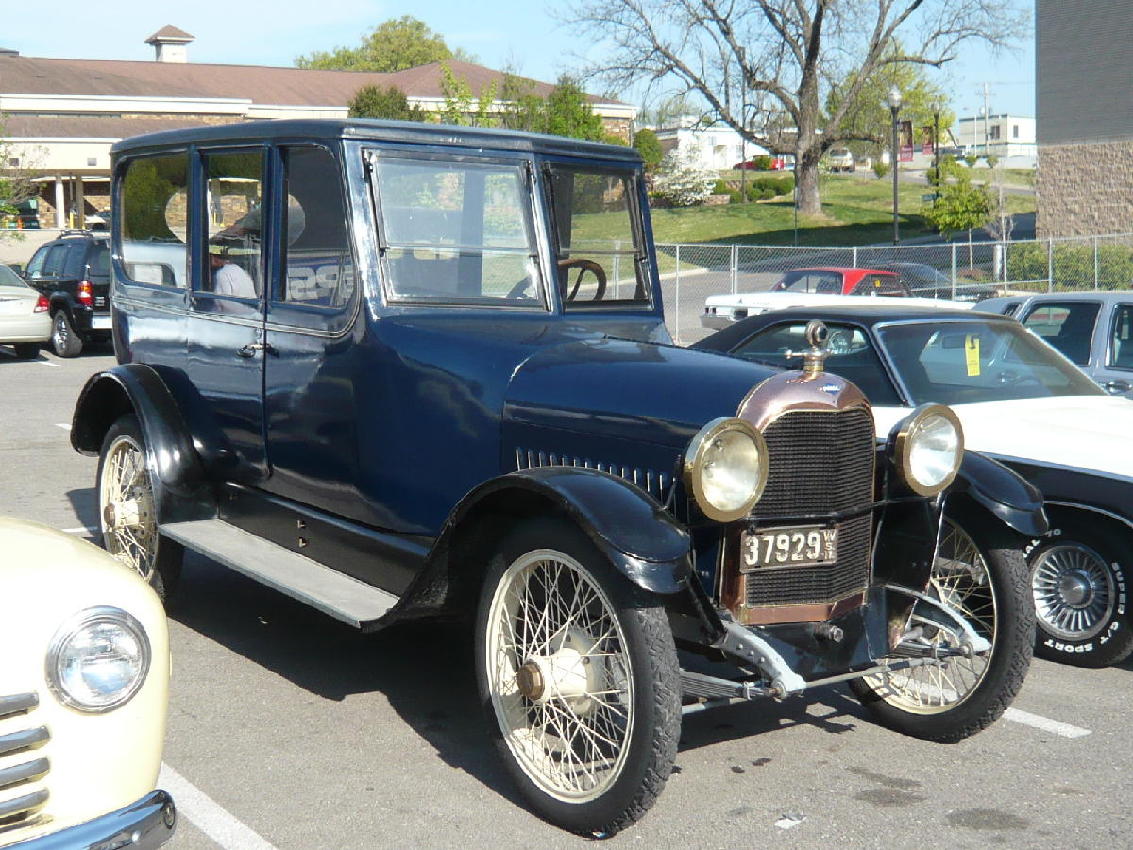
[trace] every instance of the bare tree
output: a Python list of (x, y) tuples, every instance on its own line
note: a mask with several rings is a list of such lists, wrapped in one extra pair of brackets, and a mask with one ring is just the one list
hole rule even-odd
[[(1003, 48), (1020, 35), (1029, 17), (1011, 0), (576, 0), (564, 17), (596, 43), (610, 45), (609, 53), (589, 70), (624, 88), (640, 82), (667, 83), (672, 81), (705, 100), (712, 114), (750, 141), (795, 154), (801, 213), (819, 215), (818, 163), (832, 145), (854, 139), (845, 118), (857, 108), (868, 83), (884, 68), (905, 63), (938, 67), (954, 59), (960, 44), (979, 40)], [(827, 94), (835, 85), (840, 93), (829, 113), (824, 108)]]

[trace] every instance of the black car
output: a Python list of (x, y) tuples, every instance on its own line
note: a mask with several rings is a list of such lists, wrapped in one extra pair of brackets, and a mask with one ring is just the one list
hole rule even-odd
[[(964, 451), (959, 424), (944, 405), (913, 411), (879, 451), (869, 403), (853, 384), (824, 372), (823, 329), (812, 327), (801, 370), (789, 373), (673, 345), (665, 325), (642, 160), (632, 148), (497, 130), (357, 120), (256, 122), (135, 137), (113, 147), (113, 299), (116, 366), (93, 376), (78, 400), (71, 435), (75, 449), (99, 457), (98, 514), (106, 547), (168, 595), (175, 590), (183, 548), (200, 553), (364, 630), (421, 617), (464, 620), (490, 732), (518, 788), (543, 818), (583, 834), (612, 834), (646, 812), (671, 774), (684, 712), (760, 698), (784, 698), (846, 681), (879, 722), (922, 739), (959, 741), (996, 720), (1019, 688), (1031, 654), (1034, 614), (1025, 607), (1020, 532), (1046, 528), (1037, 494), (1016, 476)], [(686, 665), (677, 646), (720, 663), (705, 670)], [(942, 493), (964, 510), (941, 528)]]
[(106, 234), (97, 234), (86, 231), (66, 231), (56, 239), (42, 245), (31, 258), (24, 272), (26, 281), (49, 300), (52, 323), (51, 345), (59, 357), (75, 357), (90, 343), (110, 340), (111, 319), (109, 299), (110, 275), (109, 241)]

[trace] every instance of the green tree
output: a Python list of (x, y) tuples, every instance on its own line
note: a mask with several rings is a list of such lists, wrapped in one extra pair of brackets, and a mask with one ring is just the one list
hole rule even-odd
[(925, 218), (942, 234), (952, 234), (981, 227), (988, 222), (993, 208), (992, 199), (985, 185), (973, 185), (970, 168), (959, 166), (950, 156), (941, 160), (941, 181), (937, 186), (938, 196), (933, 205), (925, 210)]
[(441, 34), (435, 32), (419, 19), (406, 15), (398, 18), (386, 20), (365, 36), (358, 47), (337, 47), (330, 51), (316, 51), (307, 56), (296, 57), (296, 67), (309, 69), (393, 72), (433, 62), (454, 59), (470, 61), (475, 58), (463, 51), (450, 49)]
[(441, 86), (445, 98), (440, 114), (441, 123), (469, 126), (489, 127), (496, 126), (498, 122), (497, 110), (495, 110), (497, 86), (495, 81), (484, 87), (478, 95), (474, 95), (467, 80), (454, 74), (447, 64), (442, 63), (441, 68), (442, 75)]
[[(11, 160), (17, 158), (10, 144), (4, 141), (5, 135), (3, 116), (0, 114), (0, 224), (6, 216), (18, 214), (20, 210), (16, 205), (37, 195), (37, 186), (32, 181), (32, 171), (25, 163), (18, 167), (9, 166)], [(0, 236), (13, 235), (8, 229), (0, 225)], [(25, 155), (19, 157), (22, 161), (27, 154), (25, 148)]]
[(594, 114), (586, 94), (576, 80), (568, 75), (564, 75), (559, 78), (554, 89), (546, 98), (546, 122), (543, 132), (556, 135), (595, 141), (606, 141), (604, 129), (600, 117)]
[(660, 144), (654, 131), (647, 128), (643, 128), (635, 133), (633, 139), (633, 146), (639, 153), (644, 161), (646, 168), (652, 170), (661, 162), (663, 155)]
[(349, 103), (349, 117), (376, 118), (423, 122), (428, 120), (428, 114), (417, 105), (410, 105), (404, 92), (394, 86), (385, 88), (369, 85), (360, 89)]

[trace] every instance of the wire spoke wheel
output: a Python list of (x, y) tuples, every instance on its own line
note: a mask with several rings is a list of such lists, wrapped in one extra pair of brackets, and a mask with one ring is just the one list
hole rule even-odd
[[(997, 623), (996, 596), (986, 560), (970, 536), (956, 524), (945, 522), (940, 547), (931, 573), (930, 588), (934, 595), (959, 613), (970, 623), (976, 632), (994, 645)], [(912, 713), (933, 714), (947, 711), (966, 700), (982, 682), (990, 664), (990, 653), (966, 658), (959, 656), (910, 668), (890, 670), (883, 674), (867, 677), (866, 681), (891, 705)], [(948, 637), (941, 629), (933, 634), (925, 633), (930, 644), (941, 645)]]
[(1032, 587), (1038, 620), (1045, 631), (1065, 640), (1080, 641), (1096, 637), (1113, 617), (1116, 598), (1114, 578), (1107, 562), (1098, 552), (1080, 543), (1071, 541), (1048, 547), (1038, 555), (1032, 566)]
[(120, 434), (111, 443), (105, 454), (99, 485), (99, 508), (105, 548), (149, 581), (155, 568), (158, 532), (153, 488), (145, 464), (144, 449), (132, 435)]
[(625, 636), (612, 602), (581, 564), (562, 552), (536, 549), (510, 564), (497, 586), (488, 615), (487, 666), (492, 704), (505, 741), (521, 768), (540, 789), (559, 800), (582, 802), (601, 796), (619, 776), (627, 756), (634, 719), (633, 674)]

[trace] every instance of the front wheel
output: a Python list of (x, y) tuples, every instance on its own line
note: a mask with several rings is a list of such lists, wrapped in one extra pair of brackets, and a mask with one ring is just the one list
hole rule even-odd
[[(992, 647), (989, 654), (953, 658), (903, 669), (894, 669), (851, 682), (852, 691), (880, 724), (914, 737), (941, 742), (957, 742), (985, 728), (1001, 716), (1019, 690), (1031, 660), (1035, 629), (1034, 611), (1027, 590), (1027, 568), (1015, 537), (1004, 529), (974, 517), (963, 527), (955, 520), (945, 519), (939, 551), (931, 572), (929, 592), (961, 614)], [(932, 634), (931, 626), (925, 636), (931, 642), (941, 642), (943, 634)]]
[(164, 602), (174, 593), (180, 575), (183, 550), (180, 544), (163, 537), (159, 534), (156, 496), (150, 471), (146, 463), (144, 437), (138, 420), (133, 414), (120, 417), (108, 431), (102, 443), (97, 474), (100, 526), (106, 550), (146, 579)]
[(675, 758), (681, 723), (680, 678), (674, 643), (665, 613), (656, 600), (618, 574), (585, 536), (570, 524), (556, 519), (525, 522), (506, 538), (492, 563), (481, 595), (476, 632), (477, 679), (496, 745), (520, 790), (541, 817), (572, 832), (605, 837), (636, 821), (650, 807), (665, 784)]
[(1127, 577), (1133, 568), (1129, 542), (1120, 540), (1101, 525), (1090, 528), (1083, 523), (1067, 522), (1035, 545), (1028, 553), (1031, 589), (1037, 614), (1037, 632), (1036, 653), (1041, 657), (1083, 667), (1101, 667), (1117, 663), (1133, 653), (1133, 631), (1128, 610)]

